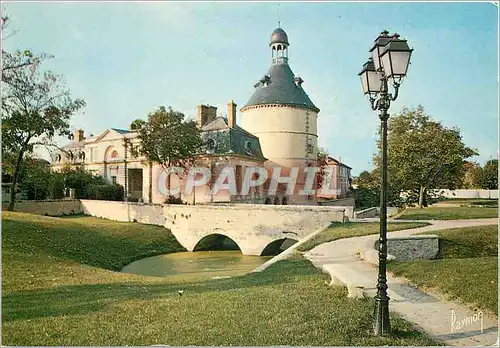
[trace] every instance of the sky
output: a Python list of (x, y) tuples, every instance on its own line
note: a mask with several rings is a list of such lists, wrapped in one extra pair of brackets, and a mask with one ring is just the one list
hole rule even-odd
[(293, 71), (305, 81), (303, 87), (320, 111), (318, 118), (318, 145), (351, 167), (354, 175), (371, 168), (379, 120), (362, 93), (358, 74), (376, 37), (384, 29), (399, 33), (414, 50), (410, 66), (398, 98), (391, 106), (390, 113), (397, 114), (405, 106), (411, 108), (423, 105), (425, 112), (448, 127), (459, 127), (465, 144), (478, 150), (480, 156), (472, 158), (480, 163), (498, 157), (498, 7), (491, 3), (468, 3), (272, 2), (131, 2), (60, 2), (2, 3), (2, 11), (11, 18), (9, 29), (18, 31), (2, 43), (6, 50), (29, 49), (36, 53), (45, 52), (56, 56), (41, 66), (62, 75), (73, 97), (85, 99), (86, 107), (72, 118), (73, 129), (83, 128), (86, 135), (99, 134), (109, 128), (127, 128), (131, 121), (138, 118), (146, 119), (148, 114), (161, 105), (169, 106), (195, 119), (197, 104), (217, 105), (220, 115), (227, 115), (226, 103), (233, 99), (241, 107), (246, 104), (254, 90), (253, 86), (267, 71), (271, 63), (270, 36), (280, 21), (289, 38), (289, 63)]

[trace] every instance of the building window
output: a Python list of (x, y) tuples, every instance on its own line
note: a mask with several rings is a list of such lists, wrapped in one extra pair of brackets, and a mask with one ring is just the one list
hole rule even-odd
[(117, 158), (118, 156), (118, 152), (115, 150), (114, 150), (111, 155), (111, 158)]
[(112, 179), (112, 183), (116, 185), (117, 183), (117, 177), (116, 176), (112, 176), (111, 179)]
[(307, 144), (306, 146), (306, 150), (307, 154), (312, 154), (314, 153), (314, 149), (312, 144)]
[(252, 143), (250, 141), (246, 141), (245, 146), (245, 154), (249, 156), (252, 156), (253, 154)]
[(97, 152), (96, 154), (97, 148), (91, 148), (90, 151), (90, 161), (93, 162), (97, 160)]

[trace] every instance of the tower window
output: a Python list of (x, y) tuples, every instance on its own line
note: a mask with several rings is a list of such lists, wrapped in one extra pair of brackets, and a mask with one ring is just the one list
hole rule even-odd
[(312, 144), (306, 144), (306, 152), (309, 154), (313, 154), (314, 152), (314, 148)]

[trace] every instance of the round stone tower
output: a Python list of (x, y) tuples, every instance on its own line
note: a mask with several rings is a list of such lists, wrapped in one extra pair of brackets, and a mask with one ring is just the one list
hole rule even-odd
[(293, 195), (286, 197), (286, 201), (290, 204), (316, 204), (316, 195), (298, 195), (299, 191), (303, 189), (306, 178), (304, 168), (317, 166), (317, 117), (319, 110), (309, 98), (302, 86), (304, 81), (293, 73), (288, 63), (288, 53), (289, 43), (287, 34), (283, 29), (278, 28), (272, 33), (270, 45), (272, 56), (272, 63), (266, 75), (259, 80), (254, 86), (255, 90), (249, 101), (241, 110), (241, 126), (246, 130), (259, 137), (264, 156), (269, 159), (265, 164), (271, 175), (273, 167), (281, 167), (281, 177), (289, 174), (290, 168), (299, 167), (296, 188)]

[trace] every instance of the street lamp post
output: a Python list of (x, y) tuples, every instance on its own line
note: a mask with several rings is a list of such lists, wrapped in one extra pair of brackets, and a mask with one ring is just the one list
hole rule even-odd
[[(372, 55), (364, 65), (362, 71), (358, 74), (361, 78), (363, 93), (368, 96), (373, 111), (380, 111), (379, 116), (381, 123), (382, 150), (381, 159), (381, 179), (379, 257), (379, 268), (377, 284), (377, 294), (375, 298), (374, 320), (373, 327), (375, 335), (386, 336), (390, 334), (389, 306), (390, 299), (387, 295), (387, 279), (386, 272), (387, 250), (387, 127), (389, 116), (390, 102), (396, 100), (402, 80), (406, 75), (412, 51), (404, 40), (399, 39), (398, 33), (390, 36), (388, 31), (383, 31), (375, 41), (374, 45), (370, 51)], [(388, 80), (392, 80), (394, 94), (389, 93)]]

